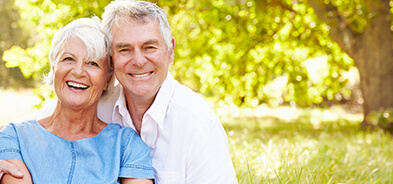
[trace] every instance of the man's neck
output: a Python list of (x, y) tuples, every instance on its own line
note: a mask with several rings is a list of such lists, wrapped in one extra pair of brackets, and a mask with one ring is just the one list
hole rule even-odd
[(133, 96), (133, 95), (129, 93), (124, 89), (124, 91), (127, 107), (128, 110), (135, 128), (139, 136), (142, 128), (142, 122), (144, 115), (151, 106), (153, 103), (156, 95), (153, 96), (148, 98), (140, 97)]

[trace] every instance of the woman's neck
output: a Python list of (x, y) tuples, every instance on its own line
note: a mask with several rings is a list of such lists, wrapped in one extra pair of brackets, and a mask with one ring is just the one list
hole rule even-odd
[(58, 136), (68, 140), (76, 140), (86, 138), (93, 137), (97, 135), (105, 128), (106, 124), (99, 119), (98, 120), (96, 106), (81, 110), (72, 109), (65, 106), (58, 102), (56, 107), (53, 113), (49, 116), (38, 121), (43, 127), (52, 133)]

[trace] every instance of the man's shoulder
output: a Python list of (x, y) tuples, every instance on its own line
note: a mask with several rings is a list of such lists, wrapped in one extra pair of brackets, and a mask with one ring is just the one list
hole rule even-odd
[(121, 92), (122, 88), (121, 85), (117, 85), (113, 87), (113, 89), (104, 96), (100, 97), (97, 108), (97, 113), (99, 118), (103, 121), (107, 123), (111, 123), (113, 121), (112, 118), (113, 113), (116, 102), (118, 101), (120, 96), (122, 93)]
[(110, 91), (109, 91), (104, 95), (100, 97), (99, 102), (99, 106), (112, 107), (114, 107), (113, 106), (119, 98), (119, 97), (121, 94), (121, 90), (123, 89), (120, 84), (116, 84), (118, 85), (113, 86)]
[(171, 104), (176, 106), (180, 108), (189, 113), (200, 118), (204, 117), (205, 118), (216, 118), (216, 115), (213, 110), (207, 102), (202, 96), (186, 86), (183, 85), (179, 83), (174, 93), (173, 97), (171, 101)]

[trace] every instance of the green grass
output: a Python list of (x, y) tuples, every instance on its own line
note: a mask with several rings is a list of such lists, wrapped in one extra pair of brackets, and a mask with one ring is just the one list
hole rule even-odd
[[(393, 137), (380, 132), (374, 132), (370, 133), (359, 130), (359, 125), (362, 120), (362, 114), (349, 114), (339, 107), (327, 109), (312, 108), (308, 109), (300, 109), (288, 107), (270, 108), (263, 106), (256, 109), (238, 109), (232, 106), (224, 106), (224, 108), (217, 108), (216, 111), (220, 117), (227, 132), (233, 164), (240, 184), (272, 183), (277, 184), (285, 183), (304, 184), (310, 183), (320, 184), (331, 183), (360, 184), (364, 183), (371, 184), (393, 183)], [(0, 90), (0, 126), (6, 122), (35, 111), (32, 106), (38, 102), (31, 90), (13, 91)]]
[[(358, 129), (362, 118), (361, 114), (346, 114), (342, 109), (310, 109), (278, 108), (272, 115), (265, 114), (261, 116), (248, 114), (233, 118), (224, 118), (223, 123), (228, 135), (232, 158), (239, 183), (317, 183), (348, 183), (393, 183), (393, 142), (392, 137), (381, 132), (366, 133)], [(292, 118), (288, 118), (288, 114), (296, 114)], [(280, 118), (280, 114), (286, 118)], [(297, 111), (292, 113), (289, 111)]]

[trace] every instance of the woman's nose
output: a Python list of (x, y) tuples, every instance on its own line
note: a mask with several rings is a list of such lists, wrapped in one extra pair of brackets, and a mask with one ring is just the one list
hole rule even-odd
[(85, 74), (85, 69), (83, 65), (83, 63), (78, 63), (74, 66), (73, 71), (72, 69), (74, 75), (78, 77), (84, 76)]

